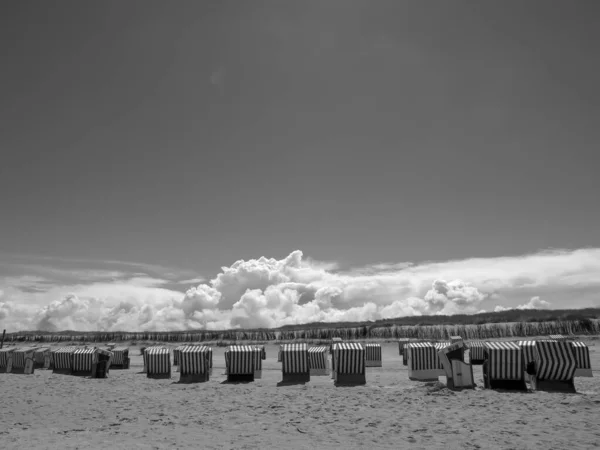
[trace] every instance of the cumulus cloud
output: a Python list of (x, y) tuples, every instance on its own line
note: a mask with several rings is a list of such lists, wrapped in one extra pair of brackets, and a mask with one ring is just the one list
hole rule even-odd
[(494, 310), (547, 308), (565, 298), (572, 299), (566, 307), (593, 306), (600, 283), (600, 249), (584, 249), (573, 251), (552, 251), (525, 256), (424, 263), (382, 263), (340, 272), (335, 263), (314, 261), (297, 249), (283, 259), (267, 258), (240, 260), (223, 269), (213, 278), (183, 292), (166, 287), (181, 284), (160, 276), (152, 276), (134, 271), (120, 273), (116, 280), (104, 277), (76, 282), (51, 277), (47, 270), (43, 279), (28, 273), (0, 278), (0, 324), (12, 329), (79, 330), (154, 330), (217, 329), (269, 327), (313, 322), (365, 321), (407, 316), (466, 313), (473, 314), (498, 306)]
[(538, 296), (535, 296), (530, 299), (530, 301), (524, 304), (519, 305), (514, 308), (510, 308), (504, 307), (498, 304), (493, 311), (498, 312), (506, 311), (512, 309), (523, 310), (546, 309), (550, 308), (551, 304), (547, 301), (543, 300)]

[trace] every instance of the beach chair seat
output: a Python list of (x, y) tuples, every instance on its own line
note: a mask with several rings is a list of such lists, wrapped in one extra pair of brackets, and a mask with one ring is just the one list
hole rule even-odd
[(476, 340), (474, 341), (468, 341), (467, 345), (469, 360), (470, 365), (483, 365), (485, 358), (484, 353), (485, 341)]

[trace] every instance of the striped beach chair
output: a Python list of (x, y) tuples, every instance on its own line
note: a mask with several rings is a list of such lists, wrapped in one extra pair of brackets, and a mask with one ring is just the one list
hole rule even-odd
[(529, 363), (526, 370), (527, 374), (526, 378), (531, 383), (532, 389), (537, 390), (568, 392), (575, 392), (574, 380), (574, 376), (577, 366), (577, 361), (569, 342), (559, 341), (546, 341), (535, 341), (535, 359), (533, 364)]
[(366, 384), (366, 372), (365, 368), (366, 356), (365, 349), (361, 343), (346, 343), (342, 342), (334, 344), (333, 349), (333, 355), (332, 359), (336, 362), (332, 364), (332, 372), (335, 386), (348, 385), (362, 385)]
[(329, 348), (326, 346), (316, 346), (308, 349), (308, 353), (310, 373), (311, 376), (327, 376), (330, 374), (329, 359), (328, 355), (329, 353)]
[(403, 347), (404, 349), (402, 354), (403, 358), (403, 364), (404, 366), (408, 366), (408, 355), (406, 350), (406, 345), (416, 343), (427, 343), (428, 341), (421, 339), (414, 338), (410, 338), (408, 342), (404, 343)]
[(260, 350), (261, 360), (266, 360), (266, 352), (265, 345), (254, 345), (254, 348)]
[(525, 362), (522, 347), (513, 342), (486, 342), (484, 348), (484, 361), (483, 368), (484, 386), (489, 389), (496, 389), (519, 390), (526, 391), (527, 387), (525, 381)]
[(51, 352), (51, 365), (53, 369), (53, 373), (64, 374), (71, 374), (73, 369), (73, 355), (76, 347), (68, 346), (70, 347), (65, 347), (59, 348)]
[(111, 349), (112, 354), (112, 358), (111, 362), (110, 369), (129, 369), (130, 362), (129, 351), (129, 347), (116, 346)]
[(440, 366), (435, 345), (428, 342), (422, 342), (412, 343), (405, 345), (405, 352), (407, 356), (408, 375), (410, 380), (415, 381), (437, 381), (439, 376), (444, 374), (443, 370)]
[(382, 367), (382, 349), (380, 344), (368, 343), (364, 345), (366, 358), (365, 363), (366, 367)]
[(182, 345), (173, 349), (173, 365), (175, 366), (179, 366), (180, 354), (181, 350), (187, 347), (185, 346), (187, 345)]
[(293, 344), (284, 344), (281, 349), (282, 375), (282, 383), (304, 383), (310, 381), (310, 371), (308, 345), (305, 343), (297, 343)]
[(168, 350), (166, 346), (162, 345), (153, 345), (148, 347), (147, 347), (143, 350), (142, 354), (143, 358), (143, 372), (147, 373), (147, 354), (148, 350), (156, 348), (162, 349), (166, 349)]
[(576, 368), (575, 372), (574, 377), (591, 377), (593, 376), (592, 372), (590, 355), (588, 346), (584, 343), (580, 341), (574, 341), (569, 343), (570, 344), (576, 360)]
[(476, 340), (474, 341), (468, 341), (467, 345), (469, 357), (469, 363), (473, 365), (482, 365), (484, 362), (484, 353), (485, 341)]
[(209, 347), (202, 345), (195, 345), (193, 346), (185, 346), (179, 350), (179, 357), (180, 382), (185, 383), (209, 381), (210, 375), (210, 360)]
[(164, 347), (152, 347), (145, 350), (146, 370), (147, 378), (160, 379), (171, 379), (171, 361), (169, 349)]
[(7, 365), (7, 373), (22, 374), (34, 374), (34, 354), (35, 348), (29, 347), (24, 347), (22, 348), (18, 348), (9, 354), (9, 361)]
[(447, 381), (447, 387), (450, 389), (454, 389), (475, 388), (472, 365), (464, 362), (464, 341), (459, 341), (437, 352), (443, 367)]
[(0, 349), (0, 373), (7, 373), (7, 369), (9, 369), (9, 363), (10, 361), (10, 366), (12, 366), (12, 353), (14, 352), (15, 348), (11, 348), (5, 347)]
[(88, 376), (94, 377), (95, 376), (98, 360), (98, 350), (95, 348), (78, 348), (73, 353), (73, 360), (72, 373), (73, 375)]
[(256, 349), (252, 346), (244, 345), (231, 345), (225, 352), (225, 358), (227, 381), (229, 382), (244, 381), (254, 381), (255, 377), (255, 366), (257, 361), (261, 361), (261, 354), (260, 350)]

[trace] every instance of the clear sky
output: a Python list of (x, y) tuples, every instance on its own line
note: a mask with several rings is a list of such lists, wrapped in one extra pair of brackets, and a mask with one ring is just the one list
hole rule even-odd
[[(572, 250), (600, 248), (599, 168), (600, 116), (600, 4), (595, 1), (431, 1), (365, 0), (153, 1), (53, 2), (9, 0), (0, 5), (0, 261), (5, 278), (0, 290), (5, 307), (28, 303), (41, 308), (62, 301), (84, 283), (73, 270), (92, 270), (96, 266), (123, 274), (123, 280), (154, 278), (142, 285), (182, 293), (193, 284), (176, 287), (175, 280), (214, 279), (224, 266), (265, 257), (283, 261), (297, 249), (330, 274), (384, 263), (446, 261), (516, 257), (553, 248)], [(60, 282), (64, 290), (24, 300), (14, 281), (36, 276), (55, 286), (57, 281), (36, 271), (41, 265), (72, 277)], [(410, 295), (422, 299), (440, 274), (432, 272)], [(239, 286), (237, 290), (260, 289), (263, 301), (271, 282)], [(502, 304), (514, 306), (538, 295), (533, 291), (523, 298), (506, 298)], [(144, 297), (134, 302), (137, 313), (151, 302)], [(79, 293), (77, 297), (106, 303), (106, 298)], [(589, 306), (598, 301), (584, 295), (576, 305)]]

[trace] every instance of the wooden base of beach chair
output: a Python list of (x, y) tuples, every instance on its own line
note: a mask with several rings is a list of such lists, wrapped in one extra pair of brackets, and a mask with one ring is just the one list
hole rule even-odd
[(255, 378), (254, 373), (250, 374), (228, 374), (227, 377), (227, 381), (230, 382), (253, 382)]
[(257, 379), (261, 379), (262, 377), (262, 370), (258, 370), (254, 372), (254, 378)]
[(194, 383), (205, 382), (209, 381), (209, 375), (208, 371), (203, 373), (187, 374), (181, 374), (180, 377), (179, 382), (182, 383)]
[(365, 373), (358, 374), (337, 373), (334, 382), (334, 386), (344, 386), (365, 385), (366, 383), (366, 378)]
[(11, 368), (11, 374), (24, 374), (28, 375), (30, 374), (34, 374), (34, 371), (33, 366), (28, 372), (25, 367), (17, 368), (13, 368), (15, 367)]
[(576, 392), (573, 379), (569, 380), (562, 381), (554, 380), (541, 380), (536, 377), (531, 377), (531, 385), (533, 390), (538, 391), (572, 393)]
[(72, 373), (72, 369), (58, 369), (54, 368), (52, 373), (55, 374), (71, 375)]
[(472, 359), (471, 361), (470, 359), (470, 364), (473, 365), (483, 365), (485, 360), (483, 359)]
[(310, 376), (329, 376), (330, 374), (330, 370), (326, 368), (324, 369), (310, 369)]
[(438, 381), (439, 376), (445, 375), (444, 371), (440, 369), (418, 370), (410, 370), (409, 368), (408, 375), (410, 380), (415, 381), (421, 381), (425, 382), (434, 381)]
[(171, 373), (170, 371), (166, 373), (155, 374), (151, 374), (147, 373), (147, 378), (156, 379), (170, 379), (171, 377)]
[(586, 369), (580, 368), (579, 368), (575, 370), (574, 377), (593, 377), (592, 370), (591, 368)]
[(310, 382), (310, 374), (309, 372), (299, 373), (288, 373), (282, 372), (282, 383), (303, 383)]
[(382, 367), (382, 361), (380, 360), (376, 361), (372, 360), (366, 360), (365, 362), (365, 366), (368, 367)]
[(7, 367), (0, 367), (0, 374), (9, 373), (8, 371), (7, 373)]

